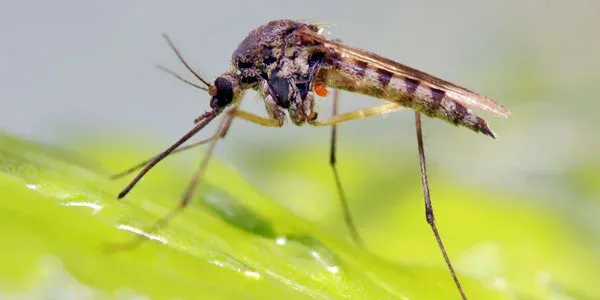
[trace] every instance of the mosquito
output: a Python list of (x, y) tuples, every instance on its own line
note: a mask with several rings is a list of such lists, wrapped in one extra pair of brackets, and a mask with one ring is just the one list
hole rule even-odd
[[(507, 118), (510, 112), (501, 105), (480, 94), (378, 55), (328, 38), (322, 34), (323, 26), (292, 20), (275, 20), (253, 29), (232, 54), (232, 67), (210, 83), (193, 70), (167, 36), (163, 37), (185, 67), (201, 83), (197, 84), (185, 79), (169, 69), (160, 68), (193, 87), (209, 92), (211, 109), (195, 119), (193, 128), (161, 153), (113, 177), (119, 178), (142, 168), (135, 178), (119, 193), (118, 198), (124, 198), (146, 173), (167, 156), (203, 144), (209, 144), (205, 156), (189, 183), (177, 207), (154, 225), (153, 231), (163, 227), (188, 205), (204, 175), (209, 161), (219, 140), (225, 137), (234, 119), (242, 119), (262, 126), (273, 127), (282, 127), (288, 117), (296, 125), (329, 126), (331, 131), (329, 164), (333, 173), (345, 223), (355, 243), (362, 248), (366, 247), (353, 222), (336, 164), (337, 125), (347, 121), (388, 114), (405, 108), (414, 109), (417, 141), (424, 198), (426, 220), (431, 228), (449, 271), (462, 298), (468, 299), (455, 272), (436, 225), (429, 189), (422, 133), (421, 114), (467, 128), (494, 138), (496, 137), (484, 119), (477, 116), (467, 107), (476, 108)], [(363, 94), (384, 100), (384, 104), (364, 109), (338, 114), (339, 90), (343, 90)], [(245, 90), (254, 89), (264, 101), (268, 118), (244, 111), (240, 107)], [(334, 89), (332, 117), (319, 119), (315, 107), (315, 95), (328, 96), (327, 87)], [(183, 146), (184, 143), (220, 115), (224, 115), (215, 133), (208, 139)]]

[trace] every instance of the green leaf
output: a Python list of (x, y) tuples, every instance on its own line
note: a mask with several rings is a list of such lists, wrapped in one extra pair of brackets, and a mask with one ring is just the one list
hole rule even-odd
[[(389, 228), (398, 226), (396, 214), (409, 207), (402, 205), (383, 213), (376, 230), (368, 226), (364, 233), (372, 253), (357, 249), (339, 229), (301, 218), (248, 182), (233, 168), (216, 159), (212, 160), (205, 182), (189, 207), (158, 233), (145, 232), (153, 238), (135, 248), (115, 250), (114, 245), (125, 245), (139, 235), (133, 232), (143, 230), (165, 215), (174, 207), (189, 178), (190, 168), (177, 168), (168, 164), (154, 170), (122, 201), (116, 200), (116, 195), (129, 179), (110, 181), (105, 167), (80, 156), (2, 134), (0, 141), (0, 232), (3, 246), (0, 250), (0, 298), (81, 299), (148, 297), (154, 299), (439, 299), (458, 298), (458, 294), (421, 215), (401, 219), (401, 227), (414, 230), (397, 231)], [(535, 252), (558, 245), (530, 241), (530, 252), (499, 258), (494, 246), (464, 250), (474, 237), (461, 237), (457, 233), (446, 235), (446, 240), (454, 240), (450, 254), (458, 258), (459, 276), (471, 299), (509, 299), (526, 294), (535, 297), (567, 294), (576, 296), (582, 285), (569, 292), (549, 280), (556, 293), (548, 292), (550, 288), (533, 288), (515, 275), (514, 270), (496, 270), (488, 264), (514, 267), (511, 260), (525, 264), (537, 255), (547, 259), (563, 259), (567, 256), (545, 255)], [(103, 165), (119, 171), (142, 157), (112, 147), (86, 147), (85, 154), (99, 158)], [(552, 220), (531, 221), (526, 210), (522, 215), (514, 215), (508, 227), (521, 229), (523, 225), (553, 225)], [(452, 222), (464, 215), (444, 218), (444, 233), (459, 232)], [(292, 195), (308, 202), (325, 200), (309, 191)], [(569, 232), (553, 226), (552, 230), (567, 242)], [(586, 275), (590, 284), (597, 272), (589, 271)], [(503, 275), (504, 285), (493, 281), (499, 274)], [(467, 217), (483, 218), (487, 210)], [(465, 193), (454, 192), (453, 198), (467, 197)], [(458, 202), (467, 213), (469, 204)], [(592, 295), (596, 290), (590, 289), (581, 295)], [(579, 262), (576, 257), (570, 265), (577, 266)], [(592, 258), (587, 263), (591, 265), (598, 262)], [(570, 274), (564, 282), (572, 283)]]

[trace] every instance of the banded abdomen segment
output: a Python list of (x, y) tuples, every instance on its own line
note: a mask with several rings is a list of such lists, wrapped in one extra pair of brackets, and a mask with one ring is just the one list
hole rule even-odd
[(481, 132), (495, 139), (494, 133), (489, 128), (484, 120), (471, 112), (468, 108), (454, 100), (443, 90), (428, 86), (426, 82), (422, 82), (416, 79), (401, 75), (377, 66), (370, 66), (369, 62), (347, 58), (337, 55), (329, 55), (316, 76), (316, 80), (332, 87), (376, 97), (405, 106), (433, 118), (441, 119), (456, 125), (464, 126), (476, 132)]

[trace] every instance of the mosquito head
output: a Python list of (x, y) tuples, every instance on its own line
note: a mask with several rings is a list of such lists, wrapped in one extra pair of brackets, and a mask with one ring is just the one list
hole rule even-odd
[(231, 72), (227, 72), (216, 78), (213, 85), (209, 88), (208, 92), (211, 97), (210, 104), (211, 108), (215, 109), (219, 108), (223, 108), (236, 101), (240, 98), (241, 94), (240, 81), (237, 75)]

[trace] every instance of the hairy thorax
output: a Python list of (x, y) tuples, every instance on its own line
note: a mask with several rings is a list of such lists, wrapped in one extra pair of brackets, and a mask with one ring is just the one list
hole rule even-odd
[(297, 30), (305, 28), (317, 32), (317, 26), (290, 20), (279, 20), (267, 23), (251, 31), (234, 52), (232, 58), (232, 62), (238, 73), (242, 83), (247, 88), (253, 88), (257, 90), (264, 96), (269, 92), (278, 106), (289, 111), (292, 121), (297, 124), (305, 122), (308, 114), (312, 114), (313, 100), (310, 90), (312, 82), (323, 56), (315, 52), (313, 48), (302, 45), (298, 39), (298, 35), (294, 34)]

